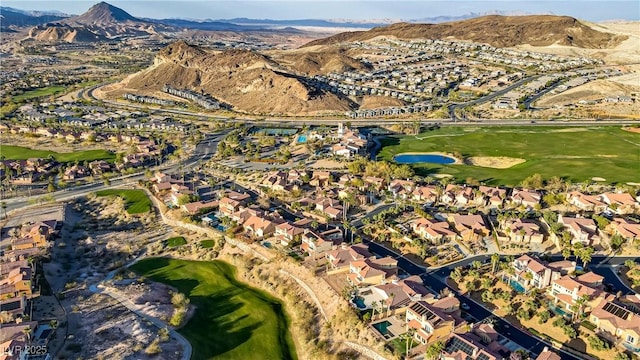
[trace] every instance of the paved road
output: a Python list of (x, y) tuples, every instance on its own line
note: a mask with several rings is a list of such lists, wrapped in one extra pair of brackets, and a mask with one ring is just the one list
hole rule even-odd
[[(398, 265), (402, 270), (411, 275), (419, 275), (427, 286), (437, 293), (447, 288), (470, 307), (469, 313), (479, 321), (492, 317), (496, 320), (496, 328), (501, 334), (534, 354), (542, 353), (544, 347), (550, 345), (526, 331), (518, 329), (503, 319), (495, 317), (490, 311), (472, 299), (461, 294), (446, 284), (446, 279), (456, 267), (470, 265), (473, 261), (490, 262), (490, 255), (480, 255), (466, 258), (457, 262), (434, 268), (427, 269), (415, 263), (395, 252), (375, 242), (365, 241), (372, 253), (381, 256), (390, 256), (398, 260)], [(636, 257), (616, 257), (594, 256), (588, 269), (605, 277), (607, 283), (611, 283), (619, 290), (626, 294), (634, 292), (622, 284), (615, 274), (615, 268), (629, 259), (637, 261)], [(563, 360), (570, 360), (581, 359), (574, 355), (561, 351), (559, 354)], [(553, 256), (551, 261), (563, 260), (561, 256)], [(576, 260), (572, 256), (569, 260)]]
[[(111, 106), (126, 109), (143, 110), (158, 114), (193, 116), (209, 120), (235, 122), (240, 122), (257, 125), (274, 124), (281, 126), (298, 127), (304, 125), (335, 125), (340, 122), (348, 122), (360, 126), (371, 126), (406, 123), (411, 119), (378, 119), (374, 118), (360, 119), (353, 119), (341, 117), (305, 118), (298, 118), (277, 117), (261, 120), (236, 114), (228, 117), (203, 113), (197, 113), (183, 110), (163, 109), (155, 109), (148, 106), (98, 99), (93, 94), (93, 90), (106, 84), (99, 84), (80, 93), (83, 99), (101, 101)], [(594, 119), (574, 120), (568, 122), (533, 119), (485, 119), (470, 121), (460, 121), (454, 114), (452, 118), (442, 119), (420, 120), (421, 124), (426, 125), (438, 123), (445, 126), (496, 125), (503, 126), (507, 125), (546, 126), (575, 126), (598, 125), (629, 125), (640, 124), (640, 120), (599, 121)], [(489, 101), (528, 81), (536, 79), (538, 75), (521, 80), (506, 88), (479, 99), (464, 103), (448, 105), (450, 114), (456, 109)]]
[[(219, 142), (229, 131), (224, 131), (219, 133), (209, 134), (197, 145), (190, 157), (183, 161), (150, 168), (153, 171), (162, 171), (168, 173), (176, 173), (181, 170), (189, 170), (210, 159), (215, 153)], [(76, 186), (48, 194), (52, 196), (55, 201), (63, 201), (87, 195), (91, 193), (99, 190), (137, 184), (138, 181), (145, 178), (144, 172), (140, 172), (134, 174), (112, 178), (109, 186), (105, 185), (102, 181), (84, 185)], [(38, 206), (34, 202), (38, 199), (44, 197), (41, 195), (36, 196), (27, 196), (7, 199), (3, 200), (7, 205), (6, 209), (8, 214), (19, 209), (30, 206)]]

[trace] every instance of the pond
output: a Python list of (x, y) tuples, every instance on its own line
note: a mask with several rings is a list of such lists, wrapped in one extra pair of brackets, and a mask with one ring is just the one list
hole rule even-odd
[(456, 162), (455, 158), (443, 155), (435, 154), (406, 153), (404, 154), (399, 154), (394, 156), (394, 161), (401, 164), (431, 163), (440, 164), (452, 164)]

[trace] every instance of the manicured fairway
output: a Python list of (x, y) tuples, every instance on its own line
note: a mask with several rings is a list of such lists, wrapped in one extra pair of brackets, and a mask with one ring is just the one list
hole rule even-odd
[(605, 178), (607, 183), (626, 182), (640, 182), (640, 134), (626, 131), (616, 127), (572, 128), (528, 126), (530, 127), (447, 127), (413, 136), (394, 137), (383, 139), (381, 150), (377, 158), (392, 161), (394, 154), (406, 152), (430, 152), (461, 153), (464, 157), (479, 156), (523, 158), (527, 161), (507, 169), (498, 169), (464, 165), (418, 164), (413, 166), (418, 174), (423, 175), (443, 173), (453, 175), (457, 182), (463, 182), (469, 177), (491, 184), (515, 185), (530, 175), (538, 173), (545, 179), (556, 176), (576, 182), (582, 182), (595, 177)]
[(294, 344), (288, 329), (288, 320), (280, 302), (268, 295), (236, 280), (234, 267), (227, 263), (220, 261), (201, 262), (163, 258), (151, 258), (140, 261), (131, 267), (133, 271), (150, 279), (170, 285), (187, 295), (196, 307), (196, 313), (179, 332), (187, 338), (193, 347), (192, 359), (297, 359)]
[(142, 213), (149, 212), (151, 207), (151, 202), (147, 195), (141, 190), (115, 189), (110, 189), (106, 190), (96, 191), (96, 196), (118, 196), (124, 199), (126, 203), (125, 205), (126, 209), (129, 214), (138, 214)]
[(65, 86), (61, 86), (55, 85), (57, 86), (51, 86), (32, 90), (26, 91), (22, 94), (12, 97), (12, 100), (16, 102), (27, 100), (35, 98), (47, 96), (54, 95), (64, 92), (66, 88)]
[(65, 162), (85, 161), (104, 160), (111, 160), (115, 159), (115, 154), (106, 150), (92, 150), (80, 151), (69, 153), (58, 153), (53, 151), (33, 149), (25, 147), (6, 145), (2, 145), (0, 152), (0, 156), (2, 156), (8, 160), (23, 160), (31, 158), (47, 158), (51, 155), (53, 155), (56, 161)]

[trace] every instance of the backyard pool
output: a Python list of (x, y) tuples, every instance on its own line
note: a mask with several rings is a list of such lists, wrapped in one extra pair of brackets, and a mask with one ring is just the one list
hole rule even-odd
[(404, 154), (399, 154), (394, 156), (394, 161), (401, 164), (431, 163), (440, 164), (452, 164), (456, 162), (455, 158), (443, 155), (435, 154), (406, 153)]
[(519, 293), (525, 293), (525, 288), (518, 282), (512, 279), (509, 280), (509, 285), (515, 290)]
[(385, 320), (385, 321), (380, 322), (372, 325), (377, 331), (387, 339), (392, 337), (393, 335), (388, 329), (388, 328), (391, 324), (391, 322)]
[(364, 302), (364, 298), (357, 296), (352, 299), (352, 303), (359, 309), (362, 310), (366, 309), (367, 306), (366, 305)]
[(299, 135), (297, 139), (297, 143), (306, 143), (307, 141), (307, 136), (305, 135)]

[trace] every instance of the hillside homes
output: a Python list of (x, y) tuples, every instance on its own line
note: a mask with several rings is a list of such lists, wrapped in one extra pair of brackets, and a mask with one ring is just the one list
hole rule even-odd
[[(599, 299), (607, 294), (602, 290), (604, 277), (590, 272), (584, 274), (574, 277), (566, 275), (552, 281), (549, 293), (555, 304), (569, 314), (578, 312), (582, 312), (593, 308)], [(574, 308), (578, 305), (579, 301), (584, 301), (583, 308)]]
[(537, 259), (532, 258), (528, 255), (523, 255), (513, 261), (511, 265), (514, 270), (513, 275), (503, 274), (503, 276), (508, 276), (514, 281), (518, 282), (523, 288), (527, 289), (533, 287), (543, 289), (549, 286), (553, 280), (559, 279), (560, 277), (569, 273), (575, 271), (576, 263), (567, 261), (560, 261), (546, 264)]
[(458, 331), (458, 333), (467, 322), (460, 317), (460, 302), (455, 296), (448, 296), (440, 299), (431, 304), (425, 301), (418, 301), (411, 304), (406, 311), (406, 323), (407, 329), (414, 329), (415, 333), (414, 337), (419, 343), (423, 344), (432, 343), (436, 341), (446, 339), (452, 333)]
[(536, 243), (541, 244), (544, 240), (545, 236), (539, 224), (532, 220), (524, 219), (510, 219), (501, 223), (501, 228), (505, 236), (499, 236), (499, 240), (520, 243)]
[(449, 216), (448, 221), (452, 223), (455, 229), (464, 241), (478, 241), (486, 237), (491, 233), (485, 222), (484, 218), (480, 215), (464, 215), (454, 214)]

